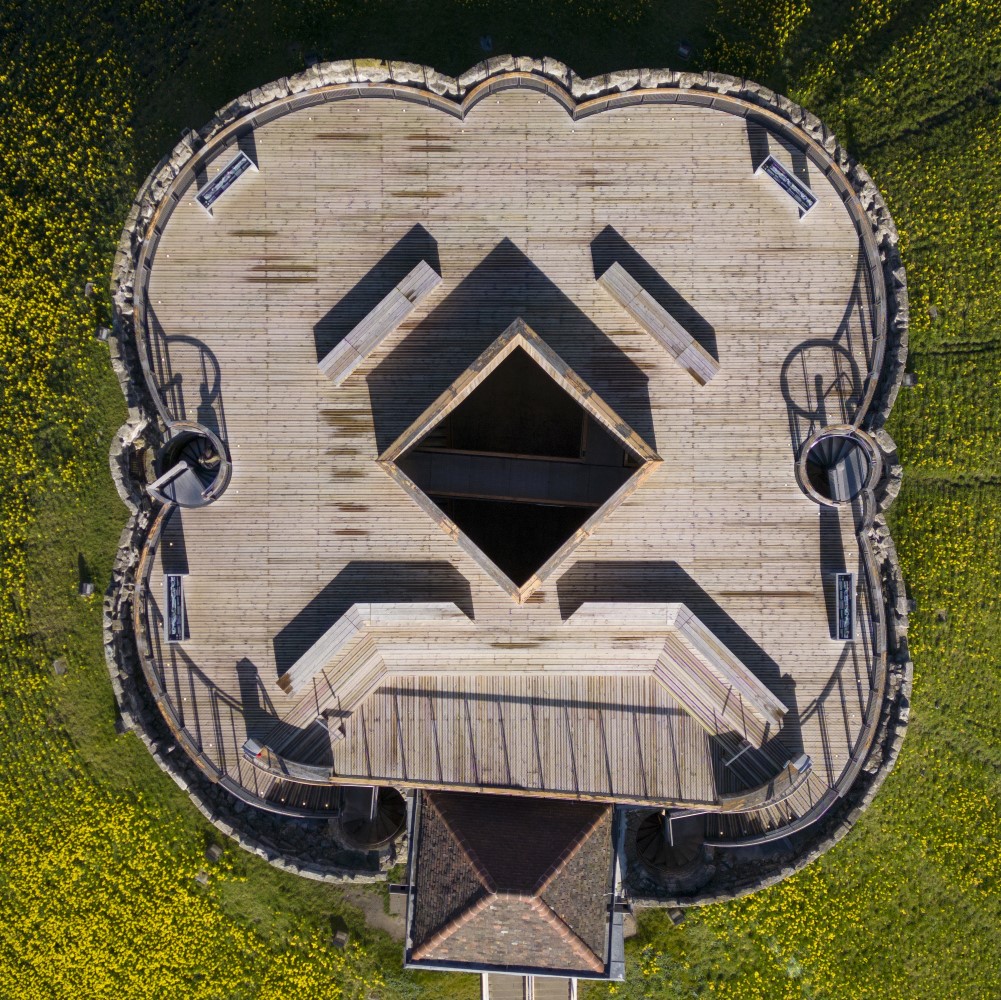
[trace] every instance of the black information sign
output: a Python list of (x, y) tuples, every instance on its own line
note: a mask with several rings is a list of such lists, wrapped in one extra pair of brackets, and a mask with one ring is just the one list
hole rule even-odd
[(792, 173), (779, 161), (769, 155), (758, 168), (770, 177), (797, 203), (804, 213), (809, 212), (817, 202), (817, 197), (796, 175)]
[(166, 577), (166, 608), (165, 621), (166, 641), (171, 642), (181, 642), (184, 638), (183, 576), (169, 573)]
[(256, 169), (252, 160), (241, 150), (231, 162), (225, 167), (196, 195), (196, 199), (202, 207), (211, 212), (212, 206), (247, 169), (252, 168)]
[(854, 639), (855, 613), (855, 599), (854, 574), (845, 572), (836, 574), (837, 612), (837, 640), (849, 641)]

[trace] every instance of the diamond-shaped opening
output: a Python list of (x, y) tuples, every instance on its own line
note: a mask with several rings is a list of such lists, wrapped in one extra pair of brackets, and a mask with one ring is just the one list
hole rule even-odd
[(448, 532), (516, 599), (524, 600), (640, 481), (660, 458), (519, 319), (381, 456), (384, 466), (417, 501)]

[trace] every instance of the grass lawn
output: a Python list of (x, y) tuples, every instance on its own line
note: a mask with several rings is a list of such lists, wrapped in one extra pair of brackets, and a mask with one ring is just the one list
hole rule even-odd
[[(0, 998), (363, 996), (474, 997), (474, 977), (403, 974), (399, 944), (369, 929), (338, 890), (281, 873), (232, 845), (204, 888), (193, 879), (214, 832), (132, 736), (118, 737), (101, 644), (100, 601), (126, 514), (107, 474), (107, 447), (126, 410), (95, 327), (109, 320), (108, 277), (116, 240), (135, 188), (186, 127), (198, 127), (220, 106), (247, 89), (302, 67), (304, 57), (395, 57), (457, 73), (492, 52), (555, 56), (583, 74), (636, 66), (682, 66), (677, 46), (691, 44), (690, 66), (749, 75), (798, 99), (834, 127), (884, 190), (900, 230), (911, 293), (911, 363), (920, 385), (902, 392), (890, 426), (905, 466), (905, 486), (892, 511), (893, 529), (916, 610), (910, 633), (916, 680), (910, 728), (897, 769), (849, 836), (814, 865), (768, 892), (693, 912), (679, 929), (652, 912), (628, 946), (628, 982), (588, 988), (587, 995), (639, 997), (990, 998), (1001, 996), (1001, 473), (1001, 294), (1001, 5), (995, 0), (830, 0), (697, 3), (497, 0), (262, 3), (147, 0), (31, 4), (0, 0), (0, 426), (0, 776)], [(333, 926), (349, 926), (353, 943), (344, 954), (325, 947)], [(97, 596), (77, 597), (80, 579), (94, 580)]]

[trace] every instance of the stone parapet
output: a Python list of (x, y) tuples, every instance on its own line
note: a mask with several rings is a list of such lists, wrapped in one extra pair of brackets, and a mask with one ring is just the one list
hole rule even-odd
[[(414, 95), (461, 118), (493, 86), (548, 86), (574, 116), (587, 113), (587, 102), (613, 98), (617, 106), (661, 92), (674, 92), (682, 100), (741, 102), (742, 114), (764, 114), (775, 128), (785, 128), (798, 142), (815, 143), (818, 156), (826, 156), (860, 210), (863, 244), (874, 247), (885, 288), (885, 333), (878, 347), (881, 363), (868, 404), (859, 415), (856, 423), (875, 437), (884, 456), (884, 476), (875, 489), (876, 515), (867, 530), (882, 580), (885, 601), (888, 679), (876, 736), (857, 780), (835, 807), (798, 838), (793, 848), (764, 861), (742, 862), (737, 852), (719, 850), (706, 866), (714, 869), (709, 882), (684, 898), (636, 897), (636, 905), (688, 905), (730, 898), (775, 883), (819, 856), (844, 835), (878, 789), (896, 760), (908, 718), (912, 667), (907, 652), (907, 607), (899, 564), (882, 515), (899, 490), (900, 464), (883, 428), (898, 392), (906, 361), (908, 326), (907, 284), (899, 253), (899, 237), (885, 202), (864, 168), (852, 159), (823, 122), (797, 104), (752, 81), (724, 74), (652, 69), (622, 70), (585, 79), (552, 58), (495, 56), (453, 78), (415, 63), (360, 59), (321, 63), (254, 89), (226, 104), (199, 131), (189, 131), (150, 173), (137, 194), (126, 219), (112, 269), (111, 289), (115, 316), (110, 355), (129, 409), (129, 418), (113, 439), (109, 459), (113, 480), (131, 515), (122, 535), (105, 606), (104, 637), (109, 672), (125, 725), (139, 735), (159, 764), (223, 833), (278, 867), (328, 881), (379, 879), (368, 858), (348, 857), (331, 837), (284, 838), (278, 827), (293, 829), (305, 821), (278, 818), (241, 801), (209, 780), (180, 752), (169, 749), (173, 742), (143, 680), (131, 623), (131, 606), (139, 555), (154, 517), (142, 470), (166, 431), (164, 408), (141, 363), (144, 260), (172, 207), (171, 194), (179, 177), (232, 143), (240, 130), (313, 101), (414, 91)], [(322, 851), (302, 845), (323, 843)]]

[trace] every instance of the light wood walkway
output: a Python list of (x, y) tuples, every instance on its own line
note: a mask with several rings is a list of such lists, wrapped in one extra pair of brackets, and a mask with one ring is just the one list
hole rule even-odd
[[(836, 781), (858, 732), (866, 684), (864, 647), (831, 642), (823, 570), (859, 568), (850, 512), (824, 523), (794, 479), (795, 396), (808, 414), (816, 391), (837, 379), (829, 351), (803, 352), (804, 343), (841, 344), (846, 364), (866, 376), (867, 301), (858, 274), (859, 243), (846, 210), (816, 170), (809, 181), (821, 200), (803, 223), (789, 200), (755, 177), (743, 120), (709, 108), (672, 105), (628, 107), (574, 122), (551, 98), (509, 89), (478, 104), (464, 121), (400, 100), (347, 100), (306, 109), (271, 121), (253, 134), (260, 171), (243, 176), (207, 216), (187, 190), (165, 228), (152, 268), (148, 298), (151, 341), (164, 397), (176, 417), (202, 421), (225, 440), (233, 462), (232, 483), (218, 503), (174, 517), (159, 552), (167, 564), (184, 558), (189, 641), (159, 652), (168, 695), (203, 751), (249, 788), (257, 778), (239, 753), (247, 736), (267, 732), (298, 703), (276, 681), (353, 603), (453, 602), (476, 623), (458, 642), (426, 626), (388, 636), (386, 647), (408, 667), (409, 679), (379, 686), (323, 753), (341, 773), (400, 780), (558, 788), (601, 795), (703, 800), (720, 784), (704, 731), (651, 681), (600, 679), (602, 666), (643, 659), (655, 664), (664, 641), (606, 629), (582, 644), (569, 640), (563, 620), (585, 601), (684, 602), (787, 709), (780, 740), (812, 756), (818, 781)], [(375, 461), (518, 315), (661, 455), (663, 463), (524, 605), (518, 605), (416, 505)], [(699, 338), (714, 341), (720, 372), (701, 387), (596, 283), (590, 243), (611, 225), (699, 316)], [(427, 235), (436, 243), (442, 282), (339, 388), (320, 374), (317, 362), (426, 255)], [(470, 745), (466, 712), (480, 712), (499, 738)], [(547, 666), (580, 665), (579, 678), (547, 679)], [(788, 163), (789, 152), (775, 139), (771, 152)], [(207, 168), (210, 178), (229, 158), (225, 152)], [(151, 582), (157, 600), (164, 565)]]

